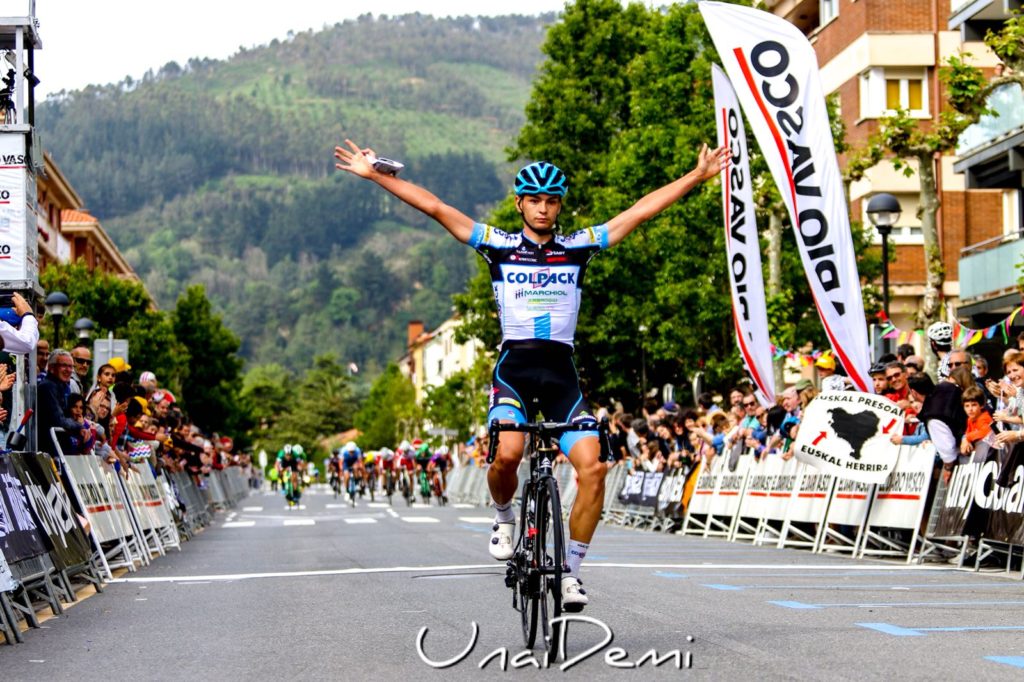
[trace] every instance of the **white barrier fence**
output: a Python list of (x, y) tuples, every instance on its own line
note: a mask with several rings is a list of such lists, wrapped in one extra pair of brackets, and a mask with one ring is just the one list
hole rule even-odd
[[(733, 452), (715, 458), (709, 468), (702, 464), (692, 472), (649, 473), (630, 471), (620, 465), (610, 469), (605, 484), (604, 522), (659, 531), (680, 528), (680, 534), (751, 542), (755, 544), (808, 549), (815, 552), (845, 553), (855, 557), (874, 556), (900, 557), (910, 562), (922, 541), (921, 528), (931, 488), (935, 454), (931, 444), (899, 447), (897, 465), (884, 484), (868, 485), (838, 478), (792, 459), (771, 455), (756, 460), (752, 452)], [(449, 496), (454, 502), (490, 505), (485, 468), (459, 467), (449, 482)], [(556, 466), (554, 473), (562, 494), (563, 506), (567, 513), (576, 494), (576, 478), (570, 465)], [(525, 467), (520, 469), (520, 484), (529, 473)], [(684, 499), (688, 487), (692, 488), (688, 500)]]
[(750, 541), (756, 544), (773, 544), (779, 547), (804, 547), (816, 552), (848, 553), (852, 556), (897, 556), (912, 560), (918, 540), (932, 478), (935, 454), (931, 444), (901, 448), (893, 474), (881, 485), (868, 485), (834, 477), (793, 459), (786, 461), (777, 456), (766, 456), (756, 462), (751, 452), (737, 458), (717, 457), (707, 469), (702, 463), (681, 530), (682, 534)]

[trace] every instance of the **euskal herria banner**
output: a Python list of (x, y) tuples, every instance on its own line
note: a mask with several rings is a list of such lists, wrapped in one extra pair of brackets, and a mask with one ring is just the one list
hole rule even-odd
[(865, 317), (849, 221), (848, 208), (830, 129), (814, 48), (794, 25), (769, 13), (735, 5), (703, 1), (698, 6), (759, 145), (787, 207), (813, 297), (832, 349), (859, 391), (874, 392), (868, 372), (870, 354)]
[(757, 389), (757, 397), (766, 407), (775, 403), (774, 377), (763, 279), (759, 237), (757, 229), (744, 125), (736, 95), (725, 73), (713, 64), (712, 70), (718, 146), (728, 146), (732, 153), (730, 161), (723, 166), (722, 186), (726, 243), (734, 322), (738, 345), (748, 373)]
[(903, 410), (891, 400), (878, 395), (849, 391), (826, 391), (817, 396), (804, 410), (794, 448), (797, 459), (836, 476), (866, 484), (883, 484), (895, 466), (898, 458), (898, 447), (890, 441), (894, 434), (903, 432), (904, 418)]

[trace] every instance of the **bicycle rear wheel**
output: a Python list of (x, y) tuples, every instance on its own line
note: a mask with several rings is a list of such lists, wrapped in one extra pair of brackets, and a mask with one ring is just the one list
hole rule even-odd
[(547, 651), (557, 654), (561, 639), (564, 635), (564, 627), (560, 624), (551, 622), (562, 615), (561, 586), (565, 559), (561, 504), (557, 484), (554, 478), (548, 477), (542, 481), (537, 500), (536, 523), (537, 528), (536, 545), (536, 555), (545, 572), (540, 577), (538, 590), (544, 647)]
[(539, 575), (537, 571), (536, 554), (532, 548), (536, 547), (535, 520), (536, 502), (534, 490), (531, 482), (527, 480), (522, 492), (518, 549), (513, 559), (516, 566), (515, 606), (520, 613), (524, 642), (527, 649), (532, 649), (536, 641), (539, 606)]

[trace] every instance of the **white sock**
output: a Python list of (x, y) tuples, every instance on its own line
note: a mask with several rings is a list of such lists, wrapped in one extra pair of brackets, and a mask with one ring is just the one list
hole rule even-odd
[(582, 562), (586, 555), (589, 544), (570, 539), (566, 549), (566, 561), (569, 571), (569, 575), (579, 579), (579, 573)]
[(495, 522), (498, 523), (515, 523), (515, 515), (512, 509), (512, 503), (511, 501), (503, 505), (501, 505), (495, 502), (494, 507), (496, 511)]

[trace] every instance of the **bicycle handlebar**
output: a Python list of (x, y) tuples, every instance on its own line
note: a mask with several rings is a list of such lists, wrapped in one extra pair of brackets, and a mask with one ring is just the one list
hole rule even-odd
[[(595, 431), (595, 426), (593, 422), (566, 423), (558, 422), (501, 423), (496, 420), (492, 420), (489, 427), (489, 443), (487, 460), (488, 464), (492, 463), (497, 454), (498, 434), (503, 431), (510, 432), (521, 432), (535, 434), (547, 437), (554, 437), (569, 432)], [(606, 462), (611, 456), (611, 450), (609, 436), (609, 423), (606, 416), (597, 423), (596, 427), (600, 444), (600, 462)]]

